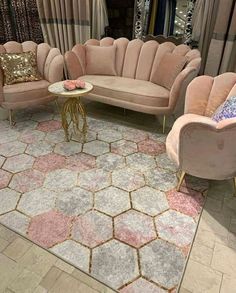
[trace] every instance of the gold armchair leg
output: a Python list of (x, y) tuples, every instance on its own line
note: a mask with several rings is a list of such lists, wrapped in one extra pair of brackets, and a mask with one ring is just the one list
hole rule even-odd
[(163, 135), (165, 132), (166, 120), (166, 116), (164, 114), (163, 121)]
[(236, 196), (236, 176), (234, 179), (233, 177), (234, 187), (235, 193), (234, 191), (234, 196)]
[(186, 174), (184, 171), (182, 171), (180, 176), (178, 184), (176, 188), (177, 191), (179, 191), (182, 183)]

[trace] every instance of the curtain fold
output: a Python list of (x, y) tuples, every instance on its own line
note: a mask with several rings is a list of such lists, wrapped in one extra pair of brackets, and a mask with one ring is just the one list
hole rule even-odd
[(37, 4), (44, 38), (44, 41), (48, 43), (52, 46), (60, 49), (62, 53), (64, 53), (72, 48), (76, 43), (83, 43), (92, 37), (100, 39), (103, 34), (104, 36), (105, 28), (108, 24), (107, 9), (105, 0), (37, 0)]
[(215, 26), (210, 44), (208, 55), (204, 73), (210, 75), (215, 76), (224, 72), (229, 71), (235, 71), (236, 67), (236, 5), (234, 0), (220, 0)]
[(166, 9), (166, 4), (167, 0), (158, 0), (158, 5), (156, 18), (155, 31), (154, 30), (155, 35), (163, 34), (164, 30), (165, 21)]

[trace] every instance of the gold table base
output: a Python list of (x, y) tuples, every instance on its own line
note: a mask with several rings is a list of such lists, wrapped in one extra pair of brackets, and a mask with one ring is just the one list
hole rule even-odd
[[(82, 135), (84, 141), (86, 140), (87, 128), (86, 113), (83, 105), (81, 102), (80, 97), (69, 97), (65, 102), (62, 108), (61, 114), (62, 122), (62, 126), (64, 130), (66, 139), (68, 141), (70, 141), (72, 134), (70, 136), (69, 132), (69, 128), (71, 124), (73, 125), (73, 129), (74, 133), (80, 136)], [(82, 126), (80, 126), (80, 116), (81, 114), (82, 122)]]

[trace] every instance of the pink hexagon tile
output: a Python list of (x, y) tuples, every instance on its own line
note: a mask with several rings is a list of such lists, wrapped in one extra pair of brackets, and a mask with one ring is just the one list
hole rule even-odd
[(39, 123), (37, 127), (37, 130), (45, 132), (49, 132), (57, 130), (61, 128), (61, 122), (56, 120), (50, 120), (48, 121), (44, 121)]
[(138, 143), (139, 142), (146, 140), (148, 138), (148, 134), (146, 132), (136, 129), (129, 129), (128, 131), (124, 131), (123, 135), (124, 137), (124, 139)]
[(200, 212), (203, 206), (204, 202), (204, 198), (201, 193), (196, 191), (184, 189), (183, 188), (181, 192), (177, 192), (176, 190), (172, 190), (166, 193), (170, 208), (174, 209), (185, 214), (193, 217), (197, 216)]
[(31, 240), (38, 244), (44, 246), (42, 247), (48, 248), (67, 239), (69, 235), (72, 218), (64, 215), (61, 213), (54, 211), (50, 211), (43, 214), (34, 217), (31, 221), (28, 230), (28, 235)]
[(32, 167), (35, 159), (31, 156), (26, 154), (21, 154), (9, 158), (6, 160), (3, 166), (4, 169), (10, 172), (15, 173), (29, 169)]
[(120, 293), (145, 293), (167, 293), (168, 291), (163, 289), (152, 283), (142, 278), (139, 278), (127, 286), (120, 290)]
[(31, 170), (28, 170), (15, 174), (12, 179), (9, 186), (13, 189), (20, 192), (27, 192), (33, 190), (42, 186), (44, 181), (44, 175), (39, 171), (29, 169)]
[(0, 170), (0, 189), (7, 187), (10, 181), (12, 174), (11, 174), (8, 172), (1, 169)]
[(137, 248), (154, 239), (157, 237), (155, 230), (154, 223), (151, 217), (148, 216), (133, 210), (130, 210), (116, 217), (114, 222), (115, 236), (118, 239)]
[(150, 139), (143, 141), (138, 143), (138, 150), (143, 153), (156, 156), (157, 155), (161, 154), (165, 152), (165, 144), (160, 142), (155, 141)]
[(65, 157), (54, 153), (49, 153), (51, 154), (44, 155), (37, 158), (34, 164), (34, 169), (36, 169), (42, 172), (49, 172), (58, 169), (63, 168), (64, 164), (65, 166), (66, 159)]
[(68, 169), (75, 171), (81, 172), (86, 171), (92, 169), (96, 167), (96, 162), (95, 157), (87, 154), (81, 153), (75, 155), (67, 157), (65, 167)]
[(23, 131), (23, 133), (21, 134), (19, 139), (21, 142), (29, 144), (38, 142), (44, 139), (45, 135), (45, 133), (37, 130), (28, 129), (28, 130)]
[(73, 223), (72, 234), (72, 239), (73, 239), (91, 248), (92, 248), (112, 238), (113, 234), (112, 220), (110, 217), (100, 213), (96, 211), (90, 211), (85, 214), (80, 216), (76, 218), (75, 222)]

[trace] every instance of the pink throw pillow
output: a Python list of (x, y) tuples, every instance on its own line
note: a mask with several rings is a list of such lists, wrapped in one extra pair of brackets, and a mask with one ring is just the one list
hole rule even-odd
[(183, 69), (186, 64), (187, 60), (188, 59), (184, 56), (179, 55), (174, 53), (166, 53), (162, 58), (158, 67), (155, 72), (153, 77), (151, 81), (152, 82), (164, 87), (170, 90), (175, 80), (178, 75)]
[(109, 46), (98, 46), (86, 45), (86, 74), (93, 75), (113, 75), (113, 76), (117, 75), (115, 67), (116, 55), (116, 47), (115, 45)]

